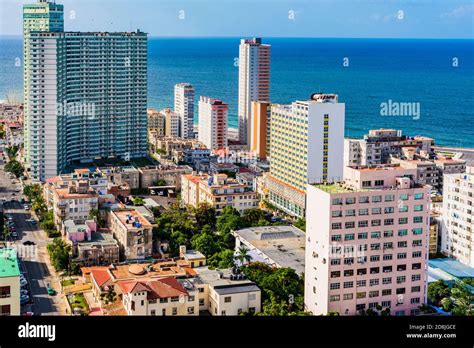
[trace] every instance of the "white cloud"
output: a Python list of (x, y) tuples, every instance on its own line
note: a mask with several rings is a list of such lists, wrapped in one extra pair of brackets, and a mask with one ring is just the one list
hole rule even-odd
[(440, 16), (442, 18), (459, 18), (474, 12), (474, 5), (463, 5), (459, 7), (458, 7), (453, 10), (449, 12), (442, 13)]

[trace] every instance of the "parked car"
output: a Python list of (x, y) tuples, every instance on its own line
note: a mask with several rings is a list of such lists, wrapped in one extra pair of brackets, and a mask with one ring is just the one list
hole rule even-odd
[(50, 287), (47, 288), (48, 295), (52, 296), (55, 295), (56, 295), (56, 290)]
[(30, 210), (30, 207), (28, 205), (24, 205), (24, 210)]
[(21, 295), (24, 295), (29, 296), (29, 293), (27, 289), (21, 289)]
[(30, 245), (36, 245), (36, 243), (32, 241), (27, 241), (23, 242), (23, 245), (29, 246)]
[(24, 278), (20, 278), (20, 286), (23, 287), (27, 285), (28, 283), (26, 279)]
[(25, 312), (20, 315), (24, 316), (34, 316), (34, 312)]
[(21, 295), (20, 298), (20, 304), (23, 304), (21, 305), (28, 303), (29, 301), (29, 296), (27, 295)]

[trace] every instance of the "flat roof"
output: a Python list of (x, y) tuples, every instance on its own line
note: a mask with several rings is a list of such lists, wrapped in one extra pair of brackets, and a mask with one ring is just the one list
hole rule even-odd
[(19, 276), (20, 272), (17, 259), (17, 254), (16, 249), (10, 248), (4, 248), (0, 250), (0, 277), (12, 277)]
[(305, 268), (305, 233), (292, 225), (286, 226), (274, 226), (254, 227), (233, 231), (234, 234), (251, 245), (281, 267), (288, 267), (293, 269), (299, 274), (303, 273)]
[(428, 260), (429, 269), (430, 267), (434, 270), (440, 270), (444, 272), (457, 278), (474, 278), (474, 268), (465, 265), (458, 261), (451, 258), (443, 258), (441, 259)]

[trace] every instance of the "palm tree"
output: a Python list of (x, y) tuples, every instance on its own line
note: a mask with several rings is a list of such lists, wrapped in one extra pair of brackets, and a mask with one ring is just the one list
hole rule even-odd
[(243, 244), (239, 247), (238, 252), (238, 256), (237, 254), (236, 259), (241, 263), (239, 264), (244, 265), (252, 260), (251, 254), (250, 256), (248, 253), (249, 249), (244, 245)]

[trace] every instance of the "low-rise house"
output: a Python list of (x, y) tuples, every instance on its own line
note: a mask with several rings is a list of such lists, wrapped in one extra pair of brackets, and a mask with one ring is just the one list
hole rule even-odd
[(187, 251), (186, 246), (180, 246), (180, 257), (188, 262), (192, 268), (205, 266), (206, 264), (206, 257), (201, 252), (194, 250), (188, 250)]
[(75, 223), (75, 220), (69, 219), (62, 222), (62, 234), (66, 236), (68, 240), (74, 243), (77, 242), (90, 241), (92, 237), (92, 233), (97, 231), (97, 226), (95, 220), (87, 220), (83, 223)]
[(168, 278), (141, 280), (136, 280), (122, 281), (118, 282), (122, 295), (122, 303), (128, 315), (171, 316), (182, 315), (199, 315), (198, 289), (192, 283), (185, 279), (177, 279), (170, 277)]
[(124, 254), (126, 259), (144, 259), (152, 256), (152, 225), (144, 216), (134, 209), (130, 209), (128, 210), (121, 210), (111, 211), (110, 216), (110, 228), (114, 237), (117, 239)]
[(90, 241), (87, 241), (76, 243), (73, 248), (75, 258), (74, 262), (82, 266), (108, 265), (119, 262), (119, 243), (113, 238), (112, 234), (103, 232), (94, 232)]
[(182, 180), (181, 197), (184, 203), (192, 206), (197, 207), (202, 203), (208, 203), (216, 209), (218, 216), (226, 206), (231, 206), (241, 213), (246, 210), (258, 207), (259, 200), (256, 193), (252, 188), (238, 182), (237, 180), (229, 178), (226, 174), (215, 174), (211, 176), (206, 174), (191, 174), (182, 176)]
[(116, 167), (103, 167), (96, 169), (106, 177), (108, 182), (118, 185), (122, 185), (127, 184), (130, 189), (135, 189), (139, 188), (139, 171), (133, 166), (120, 166)]
[(301, 275), (304, 271), (305, 267), (305, 233), (294, 226), (289, 225), (287, 226), (275, 226), (253, 227), (237, 230), (231, 232), (236, 239), (235, 249), (236, 253), (243, 244), (248, 250), (248, 255), (253, 259), (251, 260), (265, 263), (271, 266), (280, 268), (287, 267), (295, 270), (297, 274)]

